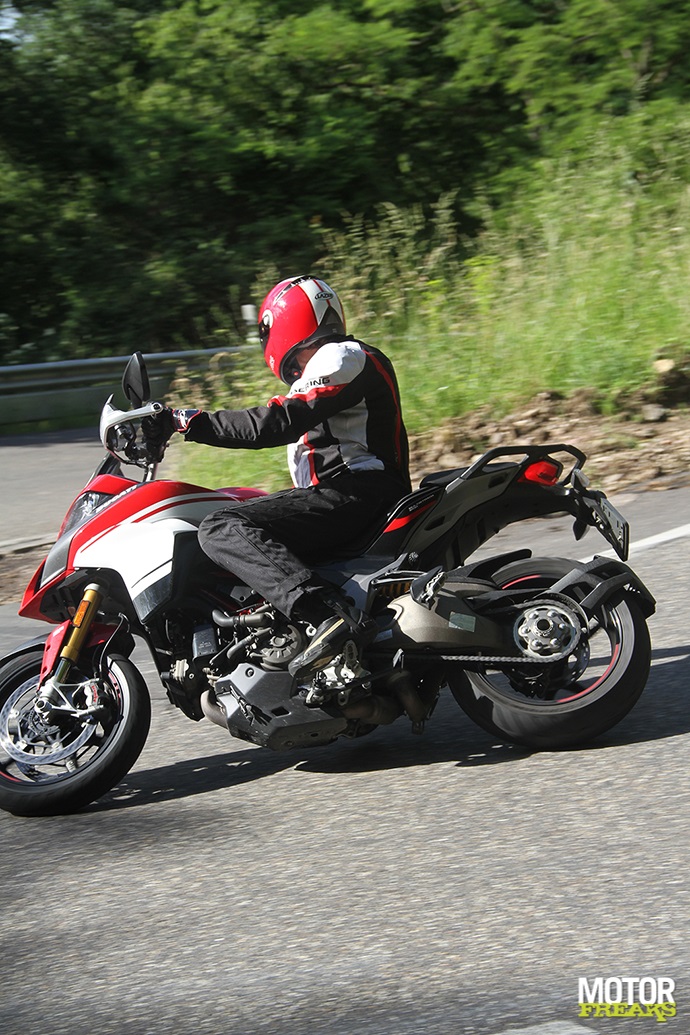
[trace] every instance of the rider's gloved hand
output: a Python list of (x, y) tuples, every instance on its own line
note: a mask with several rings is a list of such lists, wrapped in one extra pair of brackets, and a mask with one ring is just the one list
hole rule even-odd
[(142, 433), (147, 444), (151, 447), (161, 449), (165, 446), (176, 430), (172, 409), (164, 408), (155, 415), (144, 417), (141, 424)]
[(189, 428), (192, 420), (202, 411), (198, 409), (175, 409), (164, 407), (155, 415), (144, 417), (141, 426), (144, 437), (148, 445), (157, 450), (162, 451), (169, 440), (175, 432), (185, 433)]

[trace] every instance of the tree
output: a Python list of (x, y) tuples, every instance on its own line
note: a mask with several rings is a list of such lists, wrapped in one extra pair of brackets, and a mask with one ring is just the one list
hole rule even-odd
[(535, 156), (581, 147), (597, 121), (666, 108), (665, 125), (688, 89), (690, 0), (458, 0), (305, 0), (299, 7), (282, 0), (20, 0), (9, 32), (0, 35), (0, 100), (7, 115), (0, 129), (0, 245), (0, 313), (4, 312), (5, 358), (45, 354), (48, 345), (65, 356), (124, 350), (134, 345), (152, 349), (202, 342), (218, 323), (232, 324), (237, 299), (247, 296), (258, 272), (270, 266), (285, 274), (319, 262), (323, 228), (338, 229), (350, 213), (372, 221), (382, 204), (428, 208), (453, 191), (460, 230), (474, 232), (479, 192), (502, 204), (513, 181), (526, 178)]
[(685, 0), (542, 0), (533, 3), (520, 0), (472, 0), (464, 3), (446, 38), (445, 51), (456, 63), (455, 80), (472, 89), (483, 90), (497, 87), (524, 112), (533, 133), (576, 134), (595, 117), (605, 115), (626, 115), (642, 104), (666, 95), (685, 98), (690, 80), (688, 53), (690, 42), (690, 3)]

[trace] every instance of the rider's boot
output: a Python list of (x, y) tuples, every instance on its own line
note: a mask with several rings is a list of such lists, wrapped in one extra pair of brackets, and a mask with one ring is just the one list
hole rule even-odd
[(294, 676), (307, 671), (314, 671), (325, 667), (343, 652), (348, 643), (353, 642), (360, 656), (362, 648), (371, 640), (376, 630), (376, 624), (364, 613), (330, 597), (320, 600), (322, 614), (326, 611), (331, 611), (319, 623), (309, 643), (290, 663), (288, 667), (290, 674)]

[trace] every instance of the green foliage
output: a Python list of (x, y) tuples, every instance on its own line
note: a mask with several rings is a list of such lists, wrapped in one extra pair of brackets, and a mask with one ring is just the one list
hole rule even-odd
[[(453, 248), (455, 228), (447, 200), (425, 227), (420, 211), (401, 211), (387, 205), (370, 225), (354, 219), (341, 234), (327, 234), (328, 253), (324, 264), (344, 298), (350, 331), (384, 350), (396, 364), (407, 426), (416, 434), (478, 407), (491, 406), (498, 415), (548, 389), (567, 396), (582, 388), (593, 390), (604, 411), (614, 410), (619, 398), (651, 383), (657, 356), (687, 353), (690, 308), (686, 277), (690, 268), (690, 194), (659, 146), (656, 178), (630, 176), (632, 156), (621, 147), (611, 155), (610, 134), (605, 126), (590, 142), (588, 161), (546, 160), (536, 167), (530, 188), (514, 198), (510, 217), (485, 207), (483, 232), (469, 245), (473, 253), (460, 263)], [(264, 402), (277, 388), (255, 353), (248, 353), (241, 373), (198, 385), (211, 408)], [(233, 480), (272, 489), (284, 486), (284, 450), (231, 454)], [(219, 485), (229, 464), (224, 451), (201, 447), (193, 454), (186, 447), (179, 452), (186, 476)], [(197, 384), (185, 384), (178, 401), (191, 406), (199, 402)], [(677, 128), (683, 133), (690, 129), (690, 112)], [(424, 253), (422, 240), (438, 242)]]
[(680, 97), (686, 93), (690, 75), (687, 57), (690, 38), (690, 3), (684, 0), (629, 0), (625, 4), (608, 0), (570, 0), (566, 3), (489, 0), (481, 4), (466, 4), (447, 35), (445, 50), (457, 63), (457, 79), (464, 85), (483, 90), (495, 84), (526, 113), (530, 127), (541, 132), (555, 128), (561, 138), (564, 131), (578, 134), (591, 128), (590, 115), (629, 114), (641, 103), (664, 96)]
[[(480, 392), (511, 392), (503, 377), (516, 328), (541, 351), (539, 363), (517, 364), (513, 390), (526, 391), (530, 379), (558, 377), (566, 384), (640, 376), (653, 334), (668, 340), (684, 308), (685, 187), (690, 180), (690, 0), (529, 0), (486, 0), (456, 4), (414, 0), (244, 0), (18, 0), (0, 38), (0, 363), (182, 347), (224, 339), (237, 345), (245, 333), (238, 306), (259, 297), (279, 276), (316, 266), (342, 287), (353, 328), (404, 351), (403, 370), (429, 411), (464, 406)], [(609, 361), (611, 340), (629, 342), (620, 361)], [(591, 340), (593, 355), (584, 365), (577, 350)], [(630, 280), (650, 286), (631, 297)], [(662, 298), (662, 312), (642, 300)]]
[[(258, 343), (256, 347), (248, 346), (243, 352), (218, 353), (210, 357), (207, 370), (181, 367), (171, 388), (168, 402), (172, 405), (210, 409), (236, 409), (262, 403), (281, 391), (280, 385), (265, 365)], [(216, 449), (196, 443), (173, 441), (166, 459), (166, 476), (170, 477), (172, 472), (178, 472), (186, 481), (212, 488), (227, 486), (258, 486), (270, 492), (285, 488), (290, 484), (284, 449), (260, 450), (234, 450)]]

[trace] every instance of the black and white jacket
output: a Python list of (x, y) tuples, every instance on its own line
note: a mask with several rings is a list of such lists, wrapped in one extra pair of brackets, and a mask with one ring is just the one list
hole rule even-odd
[(183, 421), (187, 440), (231, 448), (263, 448), (288, 444), (288, 465), (295, 486), (306, 487), (334, 478), (345, 471), (384, 470), (401, 479), (403, 491), (409, 491), (408, 446), (396, 377), (391, 363), (379, 350), (351, 338), (339, 338), (320, 347), (286, 395), (275, 396), (265, 405), (241, 410), (197, 411), (177, 411), (177, 421)]

